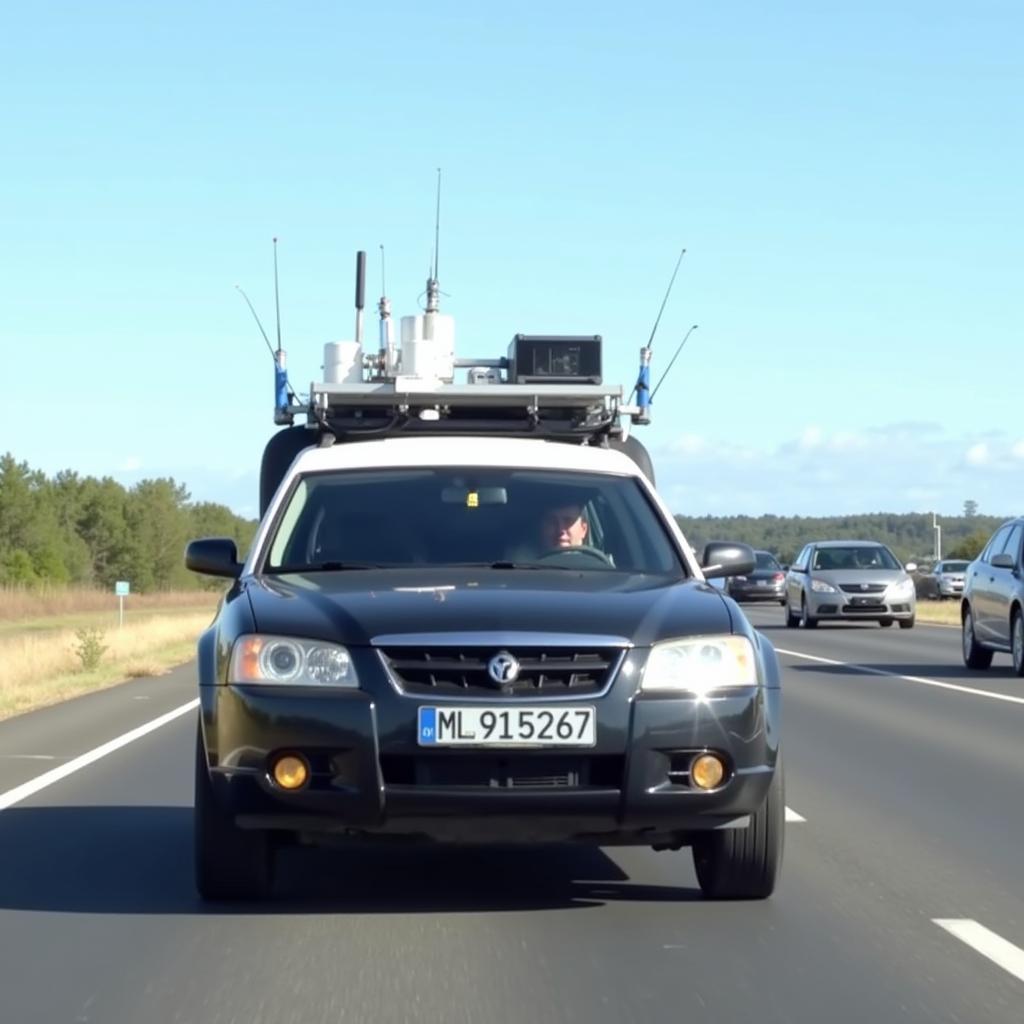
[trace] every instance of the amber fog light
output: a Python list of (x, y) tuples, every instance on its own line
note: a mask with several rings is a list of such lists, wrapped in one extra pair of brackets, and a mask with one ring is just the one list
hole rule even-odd
[(309, 776), (309, 769), (304, 759), (294, 755), (285, 755), (276, 759), (272, 768), (272, 775), (276, 783), (284, 789), (289, 790), (296, 790), (305, 785)]
[(691, 766), (691, 777), (693, 784), (699, 788), (708, 790), (715, 788), (720, 785), (725, 775), (725, 767), (721, 759), (713, 754), (702, 754), (695, 758)]

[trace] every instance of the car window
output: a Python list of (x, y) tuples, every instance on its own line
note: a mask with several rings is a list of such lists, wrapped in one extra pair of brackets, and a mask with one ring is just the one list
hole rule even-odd
[(982, 556), (982, 560), (987, 563), (991, 563), (991, 558), (996, 554), (1002, 551), (1010, 531), (1010, 525), (1008, 524), (999, 529), (994, 535), (987, 546)]
[(333, 564), (388, 567), (507, 563), (591, 571), (674, 574), (685, 571), (664, 523), (635, 479), (597, 474), (476, 467), (340, 471), (305, 474), (292, 489), (267, 548), (264, 571), (287, 571)]
[(1012, 526), (1007, 539), (1002, 549), (1002, 553), (1008, 554), (1012, 556), (1016, 565), (1020, 551), (1022, 534), (1024, 530), (1020, 524), (1016, 524)]
[(777, 571), (781, 571), (781, 566), (774, 556), (767, 552), (755, 552), (756, 565), (756, 569), (762, 570)]
[(810, 549), (810, 544), (800, 551), (795, 561), (792, 563), (791, 568), (801, 570), (805, 569), (806, 567)]
[(947, 573), (961, 573), (965, 571), (969, 563), (965, 561), (948, 561), (939, 564), (938, 572)]
[(812, 568), (820, 571), (841, 570), (856, 571), (878, 569), (901, 569), (900, 564), (883, 545), (858, 545), (856, 546), (834, 546), (818, 548), (815, 553)]

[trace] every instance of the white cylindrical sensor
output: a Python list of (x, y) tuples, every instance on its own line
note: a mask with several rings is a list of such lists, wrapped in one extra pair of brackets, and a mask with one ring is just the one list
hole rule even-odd
[(354, 341), (343, 341), (324, 344), (324, 383), (362, 383), (362, 369), (363, 355), (361, 345)]

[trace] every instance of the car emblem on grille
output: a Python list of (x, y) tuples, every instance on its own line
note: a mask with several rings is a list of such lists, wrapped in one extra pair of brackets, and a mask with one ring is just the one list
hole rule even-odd
[(865, 591), (869, 590), (870, 585), (866, 583), (861, 583), (859, 588), (863, 591)]
[(488, 676), (497, 684), (502, 685), (512, 683), (517, 679), (520, 671), (520, 664), (513, 654), (506, 651), (500, 651), (489, 660), (487, 667)]

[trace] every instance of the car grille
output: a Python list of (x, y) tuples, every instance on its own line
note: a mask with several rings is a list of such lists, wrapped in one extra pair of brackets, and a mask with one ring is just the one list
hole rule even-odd
[(843, 608), (843, 614), (853, 614), (873, 612), (884, 612), (887, 606), (881, 602), (865, 600)]
[(500, 789), (560, 789), (594, 787), (620, 789), (622, 784), (624, 758), (620, 755), (547, 755), (491, 756), (460, 753), (456, 755), (423, 756), (385, 755), (381, 757), (381, 767), (385, 784), (394, 786), (461, 787)]
[(853, 584), (839, 584), (841, 590), (847, 593), (874, 594), (883, 593), (887, 588), (887, 584), (863, 584), (855, 583)]
[[(387, 647), (378, 649), (393, 679), (403, 692), (411, 695), (483, 697), (490, 698), (510, 697), (518, 698), (570, 696), (592, 696), (603, 692), (610, 684), (625, 652), (619, 648), (574, 649), (529, 647), (465, 646), (461, 647)], [(488, 663), (499, 651), (511, 653), (519, 663), (519, 673), (514, 682), (499, 684), (488, 673)]]

